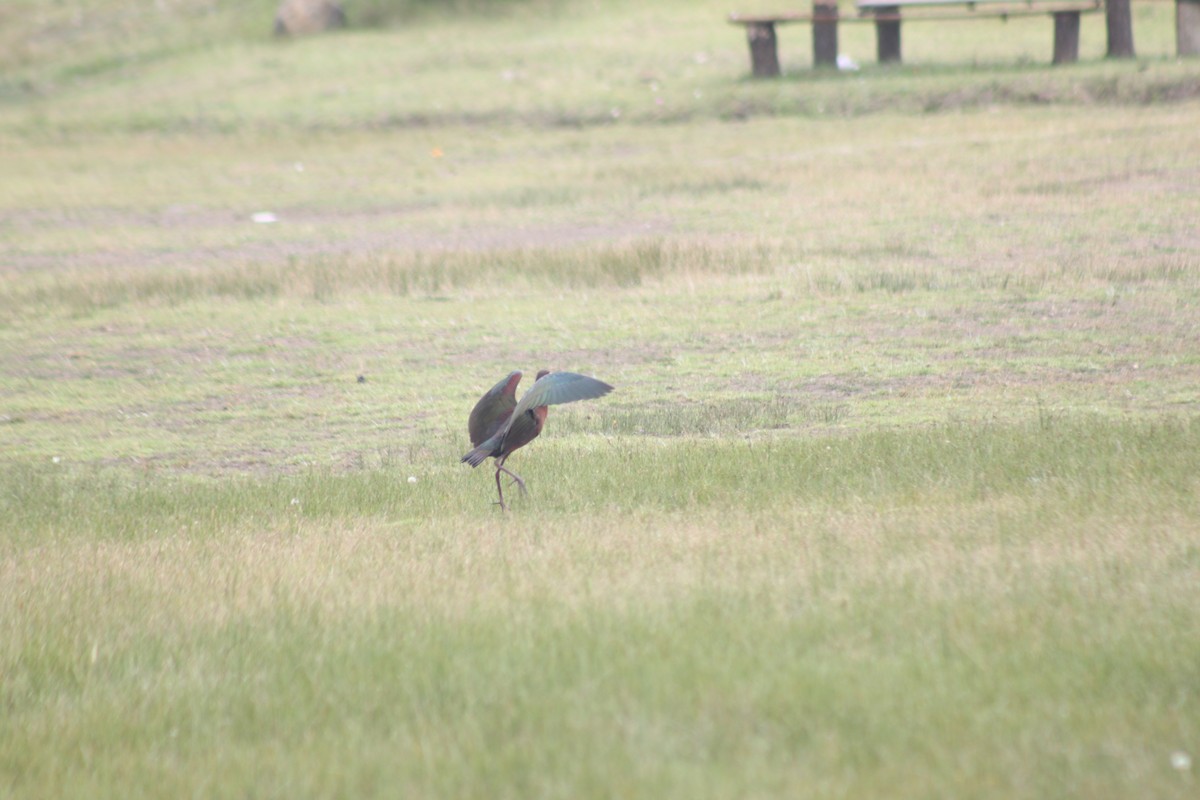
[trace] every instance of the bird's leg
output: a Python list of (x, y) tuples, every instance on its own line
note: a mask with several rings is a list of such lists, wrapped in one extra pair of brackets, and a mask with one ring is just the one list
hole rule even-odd
[(497, 464), (497, 470), (505, 472), (514, 479), (510, 484), (516, 483), (519, 487), (523, 496), (527, 496), (527, 492), (525, 484), (521, 477), (504, 466), (506, 459), (507, 461), (508, 453), (500, 458)]
[(517, 484), (523, 496), (527, 495), (527, 492), (525, 484), (522, 478), (505, 467), (501, 466), (497, 469), (504, 472), (513, 478), (513, 483)]
[(503, 511), (508, 510), (504, 502), (500, 476), (500, 472), (502, 468), (498, 466), (496, 471), (495, 476), (499, 499), (498, 503)]

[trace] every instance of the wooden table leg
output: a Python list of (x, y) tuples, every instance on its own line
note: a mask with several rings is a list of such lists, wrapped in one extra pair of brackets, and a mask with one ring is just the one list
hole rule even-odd
[(1177, 55), (1182, 57), (1200, 55), (1200, 0), (1176, 0), (1176, 25)]
[(774, 77), (780, 75), (780, 69), (777, 52), (777, 43), (774, 22), (755, 22), (746, 24), (746, 29), (752, 64), (752, 72), (755, 77)]
[(1054, 46), (1052, 64), (1075, 63), (1078, 59), (1080, 20), (1080, 12), (1076, 11), (1054, 12)]
[(814, 0), (812, 27), (814, 66), (832, 66), (836, 67), (838, 50), (838, 6), (831, 0)]
[(877, 15), (884, 18), (876, 20), (877, 46), (877, 59), (879, 63), (901, 63), (901, 33), (898, 7), (881, 7), (876, 10)]

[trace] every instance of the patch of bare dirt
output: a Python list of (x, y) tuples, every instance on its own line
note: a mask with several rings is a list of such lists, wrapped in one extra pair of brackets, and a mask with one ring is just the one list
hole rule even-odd
[[(25, 271), (71, 268), (136, 267), (193, 267), (219, 263), (285, 263), (293, 259), (327, 255), (365, 255), (398, 251), (479, 251), (493, 249), (546, 248), (668, 234), (674, 227), (663, 219), (612, 221), (603, 223), (518, 226), (478, 225), (440, 232), (405, 227), (405, 217), (420, 208), (374, 208), (343, 211), (326, 209), (285, 209), (274, 213), (275, 222), (257, 223), (251, 217), (231, 211), (178, 207), (156, 212), (95, 208), (58, 211), (44, 210), (0, 211), (0, 230), (7, 227), (19, 233), (48, 228), (104, 232), (116, 230), (150, 228), (200, 232), (214, 230), (229, 231), (228, 240), (238, 239), (237, 229), (269, 228), (279, 236), (271, 242), (255, 241), (229, 245), (132, 248), (88, 248), (77, 252), (31, 253), (12, 248), (0, 249), (0, 265), (7, 269)], [(329, 228), (328, 236), (312, 237), (313, 226)], [(395, 218), (394, 230), (378, 231), (379, 224)], [(304, 232), (292, 233), (292, 224), (303, 225)]]

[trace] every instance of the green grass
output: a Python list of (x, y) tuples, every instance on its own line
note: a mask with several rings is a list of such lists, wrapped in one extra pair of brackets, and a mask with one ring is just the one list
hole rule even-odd
[[(1200, 753), (1200, 328), (1198, 64), (1173, 58), (1170, 4), (1134, 4), (1138, 61), (1105, 63), (1099, 14), (1085, 20), (1081, 64), (1049, 69), (1049, 21), (906, 26), (904, 68), (877, 68), (869, 26), (843, 25), (841, 48), (865, 63), (857, 74), (811, 73), (806, 28), (783, 29), (783, 80), (750, 81), (744, 40), (717, 3), (351, 3), (351, 31), (281, 43), (268, 36), (274, 2), (20, 3), (0, 9), (0, 683), (0, 797), (46, 797), (1194, 797)], [(544, 436), (508, 461), (530, 487), (500, 514), (491, 470), (461, 465), (470, 405), (506, 372), (546, 367), (595, 373), (617, 389), (599, 401), (551, 409)]]
[(17, 793), (159, 795), (196, 789), (223, 796), (257, 785), (299, 794), (588, 795), (619, 791), (673, 795), (923, 793), (1009, 797), (1012, 793), (1186, 796), (1191, 783), (1168, 766), (1171, 752), (1195, 748), (1196, 645), (1198, 425), (1112, 423), (1095, 420), (1020, 429), (962, 427), (749, 446), (724, 443), (588, 447), (592, 478), (564, 488), (551, 479), (579, 461), (580, 449), (547, 442), (530, 472), (535, 494), (504, 521), (472, 511), (472, 482), (447, 470), (409, 486), (402, 470), (182, 485), (113, 485), (99, 475), (23, 475), (20, 507), (57, 509), (14, 527), (37, 532), (38, 547), (8, 545), (4, 601), (31, 612), (5, 621), (6, 759)]
[[(1014, 494), (1056, 499), (1065, 511), (1112, 505), (1140, 492), (1172, 497), (1186, 508), (1195, 484), (1195, 421), (1115, 421), (1104, 418), (1046, 418), (1034, 426), (952, 424), (918, 431), (874, 431), (837, 438), (697, 439), (660, 437), (647, 443), (632, 436), (581, 437), (575, 445), (545, 443), (543, 456), (528, 465), (529, 474), (547, 479), (580, 458), (587, 461), (595, 475), (575, 486), (543, 486), (537, 499), (520, 502), (521, 513), (530, 514), (534, 506), (549, 513), (584, 514), (635, 508), (659, 513), (714, 506), (768, 507), (790, 494), (788, 505), (844, 507), (864, 503), (885, 507), (922, 505), (934, 498), (961, 504)], [(140, 541), (200, 520), (217, 530), (242, 524), (268, 526), (284, 512), (289, 520), (397, 517), (412, 522), (436, 517), (446, 508), (469, 509), (484, 481), (450, 465), (393, 458), (376, 468), (347, 471), (316, 467), (291, 475), (213, 481), (181, 476), (169, 478), (150, 473), (131, 480), (104, 469), (59, 464), (7, 466), (3, 503), (9, 535), (21, 539), (95, 537)], [(407, 485), (403, 478), (415, 471), (419, 480)]]
[[(269, 37), (273, 3), (238, 4), (180, 0), (157, 12), (132, 13), (117, 0), (95, 0), (91, 15), (47, 12), (15, 13), (3, 30), (15, 63), (0, 81), (0, 128), (41, 140), (130, 133), (209, 134), (402, 130), (450, 125), (513, 125), (552, 129), (633, 123), (654, 124), (780, 116), (846, 117), (890, 111), (916, 112), (1056, 103), (1084, 106), (1173, 102), (1196, 97), (1197, 65), (1175, 57), (1172, 6), (1165, 2), (1136, 3), (1136, 44), (1143, 59), (1135, 69), (1103, 62), (1105, 39), (1102, 15), (1087, 15), (1081, 34), (1081, 63), (1060, 69), (1046, 69), (1052, 36), (1048, 19), (1032, 18), (950, 25), (912, 24), (905, 31), (906, 65), (901, 69), (873, 64), (874, 34), (870, 25), (842, 25), (840, 48), (863, 64), (859, 73), (813, 72), (809, 37), (803, 25), (781, 32), (785, 81), (751, 81), (744, 31), (725, 23), (727, 3), (608, 4), (603, 14), (584, 3), (505, 3), (503, 15), (435, 14), (417, 24), (353, 29), (334, 36), (279, 42)], [(780, 7), (772, 0), (743, 4), (746, 11)], [(44, 48), (22, 57), (27, 42), (45, 42)]]

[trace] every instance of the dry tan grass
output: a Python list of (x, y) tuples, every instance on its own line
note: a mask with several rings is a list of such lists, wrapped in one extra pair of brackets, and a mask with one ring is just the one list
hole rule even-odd
[[(780, 613), (795, 601), (844, 606), (863, 594), (914, 586), (924, 604), (952, 604), (961, 599), (1005, 601), (1023, 585), (1044, 588), (1058, 576), (1075, 575), (1103, 602), (1139, 603), (1176, 593), (1182, 598), (1192, 594), (1185, 571), (1164, 584), (1156, 580), (1194, 549), (1198, 522), (1185, 511), (1131, 508), (1128, 514), (1054, 515), (1052, 507), (1007, 495), (969, 506), (936, 502), (886, 509), (869, 506), (841, 511), (795, 505), (749, 514), (744, 509), (668, 514), (575, 515), (520, 519), (457, 517), (414, 528), (372, 520), (290, 524), (281, 529), (242, 528), (215, 534), (183, 527), (176, 535), (144, 541), (51, 542), (10, 554), (0, 566), (5, 606), (38, 612), (33, 616), (7, 615), (10, 647), (50, 626), (80, 634), (120, 635), (126, 626), (140, 635), (165, 636), (260, 618), (283, 606), (302, 608), (326, 625), (399, 608), (420, 617), (459, 619), (480, 613), (519, 616), (547, 600), (569, 615), (594, 610), (639, 614), (695, 593), (752, 594)], [(1145, 576), (1146, 582), (1109, 584), (1105, 576), (1123, 565)], [(1006, 532), (1034, 515), (1046, 529)]]

